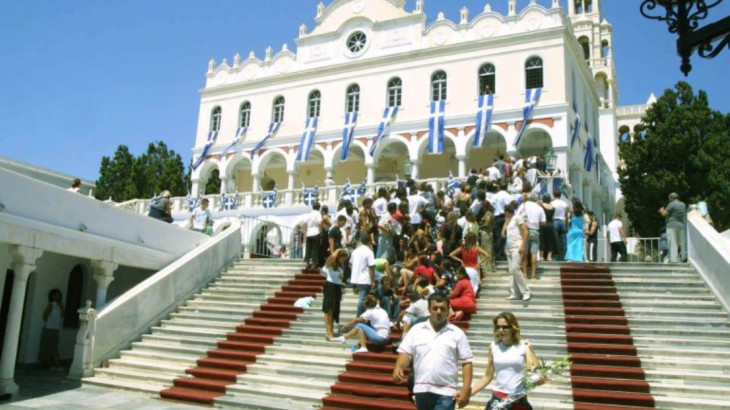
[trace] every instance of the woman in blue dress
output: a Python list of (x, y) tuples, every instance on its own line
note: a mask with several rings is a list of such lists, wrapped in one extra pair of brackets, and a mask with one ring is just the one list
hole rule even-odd
[(582, 262), (584, 259), (584, 231), (583, 227), (584, 217), (584, 208), (581, 201), (577, 199), (573, 199), (572, 210), (570, 217), (570, 227), (568, 233), (568, 248), (566, 254), (565, 259), (569, 261)]

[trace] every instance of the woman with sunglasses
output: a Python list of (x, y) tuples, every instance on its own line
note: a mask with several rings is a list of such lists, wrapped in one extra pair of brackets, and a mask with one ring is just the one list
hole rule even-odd
[[(472, 387), (472, 397), (483, 389), (494, 379), (495, 384), (492, 390), (492, 396), (486, 405), (486, 409), (491, 409), (493, 405), (514, 393), (518, 394), (524, 392), (525, 388), (523, 379), (525, 374), (535, 368), (539, 362), (531, 344), (527, 341), (521, 339), (520, 326), (514, 314), (510, 312), (502, 312), (493, 318), (495, 340), (491, 343), (488, 353), (487, 368), (484, 376), (477, 381)], [(505, 408), (509, 410), (528, 410), (532, 409), (525, 395)], [(545, 380), (541, 378), (536, 384), (542, 384)]]

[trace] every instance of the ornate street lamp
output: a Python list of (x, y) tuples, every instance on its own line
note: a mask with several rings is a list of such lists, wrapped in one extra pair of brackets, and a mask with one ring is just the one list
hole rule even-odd
[(696, 49), (699, 56), (708, 59), (716, 57), (727, 45), (730, 49), (730, 16), (699, 28), (700, 20), (707, 18), (710, 9), (720, 4), (724, 0), (643, 0), (640, 7), (641, 14), (647, 18), (667, 22), (670, 33), (676, 33), (679, 37), (677, 41), (677, 51), (682, 60), (681, 71), (687, 76), (691, 70), (690, 57)]
[(558, 157), (552, 149), (548, 149), (544, 155), (545, 160), (546, 164), (546, 168), (551, 175), (556, 168), (557, 164), (557, 159)]

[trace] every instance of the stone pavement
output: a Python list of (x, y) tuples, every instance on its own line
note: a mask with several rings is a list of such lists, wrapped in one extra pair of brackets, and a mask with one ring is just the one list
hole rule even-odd
[(147, 394), (94, 387), (81, 387), (80, 381), (66, 378), (67, 372), (17, 368), (15, 378), (16, 382), (20, 387), (20, 394), (9, 402), (0, 402), (0, 407), (4, 410), (52, 409), (57, 410), (97, 409), (171, 410), (182, 409), (200, 409), (200, 407), (160, 400)]

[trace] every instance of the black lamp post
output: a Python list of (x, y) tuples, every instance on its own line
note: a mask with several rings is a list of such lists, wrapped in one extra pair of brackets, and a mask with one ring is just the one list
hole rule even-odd
[(696, 49), (699, 56), (705, 58), (714, 58), (726, 47), (730, 48), (730, 16), (699, 28), (700, 21), (708, 18), (709, 10), (720, 4), (724, 0), (643, 0), (640, 7), (641, 14), (647, 18), (667, 22), (670, 33), (676, 33), (679, 37), (677, 41), (677, 51), (682, 60), (681, 71), (687, 76), (691, 70), (690, 57)]

